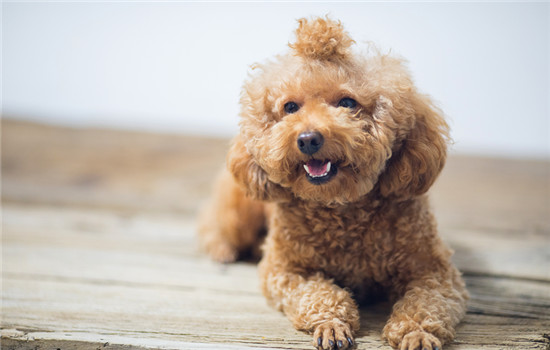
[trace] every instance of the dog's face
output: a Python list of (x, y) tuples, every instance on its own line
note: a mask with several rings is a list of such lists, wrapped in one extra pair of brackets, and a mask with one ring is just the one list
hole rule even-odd
[(399, 60), (382, 56), (367, 58), (353, 56), (348, 47), (353, 43), (338, 23), (323, 19), (312, 21), (301, 20), (297, 34), (298, 40), (292, 47), (294, 51), (274, 61), (256, 68), (256, 72), (245, 85), (241, 103), (242, 107), (241, 132), (229, 156), (229, 165), (236, 178), (242, 182), (255, 197), (267, 199), (286, 199), (294, 197), (326, 204), (354, 202), (376, 188), (384, 196), (399, 196), (416, 194), (427, 190), (442, 167), (445, 155), (446, 124), (424, 96), (418, 94)]

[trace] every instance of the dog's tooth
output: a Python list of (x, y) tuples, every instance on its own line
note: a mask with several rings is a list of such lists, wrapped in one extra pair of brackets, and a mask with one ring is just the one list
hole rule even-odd
[(325, 172), (322, 174), (312, 174), (310, 169), (308, 165), (307, 164), (303, 164), (303, 166), (306, 172), (310, 177), (314, 178), (318, 178), (326, 176), (330, 173), (331, 168), (331, 164), (332, 165), (330, 161), (327, 161), (325, 168)]

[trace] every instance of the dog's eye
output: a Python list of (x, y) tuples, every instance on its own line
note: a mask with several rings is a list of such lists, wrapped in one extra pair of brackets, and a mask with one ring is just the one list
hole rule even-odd
[(298, 104), (294, 102), (288, 102), (284, 105), (284, 109), (285, 113), (290, 114), (296, 113), (299, 109), (300, 108)]
[(338, 107), (342, 107), (352, 109), (356, 107), (357, 106), (357, 102), (353, 99), (348, 97), (345, 97), (340, 100), (337, 105)]

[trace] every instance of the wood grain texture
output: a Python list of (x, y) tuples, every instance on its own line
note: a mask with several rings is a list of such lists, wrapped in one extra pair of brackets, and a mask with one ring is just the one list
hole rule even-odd
[[(222, 166), (228, 141), (193, 137), (101, 130), (77, 130), (3, 120), (2, 126), (2, 349), (310, 349), (310, 337), (294, 330), (284, 315), (268, 307), (259, 290), (255, 264), (244, 262), (223, 267), (210, 261), (197, 249), (195, 237), (195, 215), (200, 204), (206, 197), (216, 172)], [(454, 259), (464, 274), (472, 297), (465, 320), (458, 328), (456, 341), (444, 349), (549, 349), (550, 317), (550, 166), (549, 162), (455, 157), (450, 158), (446, 169), (432, 191), (433, 207), (437, 214), (442, 235), (456, 252)], [(392, 306), (382, 303), (361, 309), (362, 328), (357, 339), (358, 349), (391, 349), (379, 337)]]

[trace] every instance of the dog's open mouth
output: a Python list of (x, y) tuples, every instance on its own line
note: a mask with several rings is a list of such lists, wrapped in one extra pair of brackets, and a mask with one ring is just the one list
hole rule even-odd
[(306, 176), (309, 182), (316, 185), (324, 184), (325, 183), (332, 179), (337, 172), (337, 166), (329, 161), (327, 160), (324, 161), (316, 159), (312, 159), (303, 165), (306, 172)]

